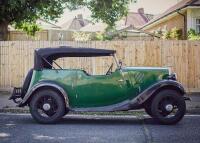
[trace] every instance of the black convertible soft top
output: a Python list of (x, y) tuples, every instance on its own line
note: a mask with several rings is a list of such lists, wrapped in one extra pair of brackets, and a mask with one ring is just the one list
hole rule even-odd
[(75, 48), (68, 46), (61, 46), (57, 48), (46, 48), (36, 49), (34, 55), (34, 69), (38, 70), (44, 68), (52, 68), (51, 66), (53, 62), (53, 60), (55, 60), (62, 57), (91, 57), (104, 56), (108, 56), (115, 55), (113, 54), (117, 52), (114, 50), (101, 49), (89, 48)]

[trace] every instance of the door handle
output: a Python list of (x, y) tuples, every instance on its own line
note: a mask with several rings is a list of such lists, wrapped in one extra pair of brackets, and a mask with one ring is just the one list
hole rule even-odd
[(121, 79), (117, 81), (122, 82), (125, 80)]

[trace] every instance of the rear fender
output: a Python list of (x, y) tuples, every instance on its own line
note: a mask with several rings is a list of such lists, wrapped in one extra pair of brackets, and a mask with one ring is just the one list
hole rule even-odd
[(175, 90), (181, 94), (182, 95), (186, 94), (185, 93), (184, 87), (178, 82), (174, 80), (163, 80), (159, 82), (146, 89), (146, 90), (141, 93), (135, 98), (131, 101), (131, 103), (133, 106), (137, 106), (142, 105), (146, 101), (156, 94), (162, 90), (167, 89), (171, 89)]
[(30, 99), (31, 99), (34, 94), (35, 93), (39, 90), (43, 88), (49, 88), (54, 90), (60, 93), (60, 94), (63, 98), (65, 102), (66, 107), (69, 108), (68, 96), (66, 92), (65, 91), (62, 86), (55, 82), (51, 81), (43, 81), (39, 82), (36, 84), (29, 90), (28, 91), (19, 105), (19, 107), (22, 107), (28, 104), (29, 100)]

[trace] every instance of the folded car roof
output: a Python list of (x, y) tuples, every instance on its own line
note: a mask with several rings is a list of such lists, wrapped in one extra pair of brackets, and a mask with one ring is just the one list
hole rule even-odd
[(48, 57), (50, 56), (55, 57), (84, 57), (101, 56), (108, 56), (112, 55), (117, 51), (113, 50), (104, 49), (88, 48), (75, 48), (67, 46), (61, 46), (57, 48), (46, 48), (36, 49), (37, 54), (41, 55), (39, 56)]
[(59, 46), (61, 47), (53, 48), (43, 48), (37, 49), (35, 50), (34, 61), (34, 69), (49, 68), (50, 68), (48, 63), (45, 61), (47, 61), (50, 63), (52, 63), (52, 61), (62, 57), (91, 57), (106, 56), (110, 56), (117, 52), (114, 50), (103, 49), (89, 48), (85, 48), (83, 47), (79, 48), (75, 48), (68, 46)]

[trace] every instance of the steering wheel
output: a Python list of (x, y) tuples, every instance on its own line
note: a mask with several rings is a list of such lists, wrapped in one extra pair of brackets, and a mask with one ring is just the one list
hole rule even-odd
[(113, 62), (106, 73), (106, 75), (110, 75), (112, 72), (113, 64)]

